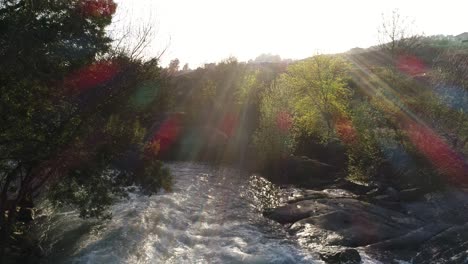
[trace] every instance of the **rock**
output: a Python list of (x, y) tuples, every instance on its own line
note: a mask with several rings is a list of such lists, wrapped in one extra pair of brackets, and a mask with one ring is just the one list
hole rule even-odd
[(422, 198), (424, 198), (424, 196), (427, 192), (428, 191), (421, 188), (411, 188), (413, 189), (409, 189), (401, 190), (398, 195), (400, 201), (405, 202), (410, 202), (418, 200)]
[(429, 263), (468, 263), (468, 224), (465, 224), (452, 227), (433, 237), (421, 246), (420, 251), (414, 258), (412, 263), (416, 264)]
[[(402, 235), (423, 225), (421, 221), (416, 220), (398, 212), (379, 207), (368, 203), (348, 198), (341, 198), (339, 199), (327, 199), (307, 200), (279, 207), (264, 214), (269, 218), (283, 224), (290, 223), (294, 223), (290, 228), (290, 232), (306, 241), (313, 243), (319, 243), (325, 245), (335, 245), (356, 247), (357, 246), (363, 246)], [(327, 232), (317, 232), (317, 230), (323, 230)]]
[(382, 194), (382, 189), (377, 187), (378, 188), (374, 188), (367, 192), (366, 195), (370, 197), (372, 197)]
[(394, 199), (399, 199), (399, 194), (397, 190), (396, 190), (392, 187), (387, 187), (385, 191), (386, 195), (387, 195), (393, 198)]
[(333, 187), (339, 189), (343, 189), (351, 192), (358, 195), (363, 195), (374, 189), (374, 187), (370, 186), (363, 185), (355, 183), (345, 179), (339, 179), (334, 183)]
[(320, 160), (325, 163), (329, 164), (338, 169), (342, 169), (345, 168), (347, 160), (346, 152), (346, 148), (343, 143), (339, 140), (334, 140), (330, 141), (326, 144), (319, 143), (319, 140), (300, 140), (301, 144), (298, 145), (296, 149), (297, 153), (305, 153), (303, 154), (312, 159)]
[(353, 249), (345, 249), (343, 250), (332, 250), (324, 251), (319, 253), (320, 258), (327, 263), (334, 264), (348, 263), (351, 264), (355, 263), (359, 263), (361, 262), (361, 258), (357, 250)]
[(406, 212), (410, 215), (428, 222), (443, 222), (450, 223), (454, 225), (460, 225), (466, 223), (468, 218), (468, 193), (460, 190), (448, 190), (450, 191), (428, 193), (424, 196), (424, 200), (420, 200), (412, 202), (402, 203), (405, 208)]
[(304, 156), (302, 157), (291, 156), (285, 163), (284, 174), (279, 180), (283, 183), (292, 184), (305, 187), (312, 188), (322, 186), (333, 183), (336, 179), (333, 167), (327, 164), (309, 158)]
[(34, 209), (30, 208), (27, 208), (21, 207), (17, 215), (17, 221), (21, 222), (28, 223), (34, 220), (35, 212), (34, 214)]
[(32, 236), (27, 234), (14, 232), (7, 242), (8, 244), (5, 251), (3, 256), (0, 256), (0, 262), (5, 264), (22, 263), (40, 263), (41, 258), (43, 254), (39, 241)]
[(291, 199), (287, 200), (287, 203), (291, 204), (306, 200), (311, 200), (318, 199), (329, 198), (329, 195), (321, 191), (315, 191), (309, 190), (306, 192), (302, 193), (302, 194)]
[(378, 249), (381, 250), (414, 250), (418, 249), (421, 245), (423, 243), (430, 239), (430, 238), (447, 229), (451, 226), (445, 223), (434, 223), (423, 227), (419, 228), (401, 236), (391, 239), (380, 242), (367, 246), (366, 248), (374, 250)]
[(298, 202), (283, 206), (267, 211), (263, 213), (264, 216), (282, 224), (293, 223), (300, 220), (308, 217), (312, 215), (316, 209), (317, 205), (314, 200), (304, 200)]
[[(283, 224), (290, 234), (296, 236), (298, 243), (304, 247), (320, 251), (324, 248), (328, 250), (332, 248), (330, 252), (319, 253), (322, 259), (328, 263), (345, 263), (346, 259), (341, 257), (342, 250), (337, 251), (336, 247), (360, 247), (368, 254), (374, 254), (375, 258), (383, 263), (392, 263), (396, 258), (416, 264), (425, 263), (468, 263), (468, 191), (455, 188), (437, 192), (427, 193), (427, 189), (416, 188), (403, 190), (399, 192), (385, 185), (363, 195), (356, 195), (341, 189), (308, 190), (294, 189), (294, 200), (288, 200), (287, 204), (268, 211), (263, 215)], [(352, 258), (350, 263), (356, 263), (360, 260)], [(329, 184), (327, 188), (337, 187)]]
[(329, 198), (359, 198), (357, 197), (359, 196), (354, 193), (349, 191), (349, 190), (337, 188), (332, 188), (334, 189), (326, 189), (322, 190), (322, 192), (327, 194)]
[(286, 202), (290, 204), (295, 203), (306, 200), (322, 199), (327, 198), (331, 199), (334, 198), (357, 198), (358, 196), (346, 190), (340, 189), (325, 189), (321, 191), (311, 190), (302, 190), (301, 192), (297, 193), (292, 197), (294, 198), (289, 198)]
[(381, 195), (379, 195), (372, 197), (368, 199), (370, 203), (392, 210), (393, 210), (401, 212), (405, 211), (398, 199), (391, 195), (385, 194)]
[(387, 201), (391, 202), (390, 201), (394, 202), (398, 200), (395, 196), (386, 194), (384, 194), (380, 195), (374, 196), (372, 200), (383, 201)]

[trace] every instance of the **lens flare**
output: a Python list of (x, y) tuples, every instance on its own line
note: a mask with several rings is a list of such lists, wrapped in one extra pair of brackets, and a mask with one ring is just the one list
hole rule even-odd
[(225, 134), (228, 138), (232, 138), (236, 131), (238, 127), (239, 122), (239, 118), (237, 114), (231, 113), (226, 113), (223, 117), (218, 128), (221, 132)]
[(150, 145), (157, 146), (158, 148), (158, 153), (162, 155), (166, 154), (177, 140), (180, 134), (182, 126), (182, 116), (179, 114), (171, 114), (159, 127), (154, 135), (150, 141)]
[(403, 127), (407, 133), (411, 141), (418, 149), (422, 153), (429, 159), (437, 170), (443, 175), (448, 176), (451, 181), (458, 183), (467, 183), (468, 168), (466, 163), (462, 157), (448, 146), (440, 137), (429, 128), (416, 122), (410, 120), (406, 120), (403, 125)]
[(110, 0), (85, 0), (80, 3), (80, 7), (83, 14), (87, 17), (93, 17), (97, 18), (102, 17), (110, 17), (115, 13), (117, 6), (117, 5), (114, 1)]
[(144, 108), (148, 106), (153, 102), (154, 102), (157, 97), (159, 92), (160, 86), (158, 83), (154, 82), (146, 82), (137, 87), (137, 88), (135, 92), (131, 98), (130, 99), (130, 103), (133, 107), (140, 108)]
[(402, 55), (398, 57), (397, 62), (397, 68), (402, 72), (414, 77), (416, 76), (423, 75), (426, 71), (426, 67), (423, 61), (417, 57), (413, 55)]
[(276, 118), (276, 122), (277, 128), (281, 131), (279, 132), (285, 133), (289, 132), (291, 128), (293, 123), (292, 116), (286, 111), (281, 111), (277, 114)]
[(88, 90), (99, 85), (105, 84), (107, 82), (111, 80), (116, 76), (120, 69), (119, 63), (112, 61), (99, 61), (101, 62), (94, 63), (76, 71), (66, 78), (64, 83), (68, 90), (75, 92), (83, 92)]
[(338, 137), (342, 140), (341, 141), (348, 145), (358, 144), (357, 143), (358, 139), (357, 137), (357, 133), (354, 127), (351, 120), (347, 118), (340, 118), (336, 123), (335, 125)]

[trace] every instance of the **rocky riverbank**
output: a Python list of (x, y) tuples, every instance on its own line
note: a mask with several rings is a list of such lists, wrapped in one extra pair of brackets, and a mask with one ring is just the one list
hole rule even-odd
[(280, 206), (264, 211), (264, 216), (284, 225), (288, 232), (296, 237), (302, 246), (319, 250), (321, 258), (328, 263), (359, 263), (361, 259), (359, 253), (369, 255), (386, 263), (390, 263), (397, 259), (409, 261), (413, 263), (468, 263), (468, 190), (454, 188), (436, 192), (429, 192), (416, 188), (397, 191), (391, 188), (363, 186), (342, 180), (314, 190), (288, 187), (281, 190), (284, 203)]

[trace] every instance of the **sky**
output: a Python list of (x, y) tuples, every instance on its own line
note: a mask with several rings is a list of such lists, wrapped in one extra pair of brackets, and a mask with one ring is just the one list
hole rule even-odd
[(151, 25), (156, 32), (151, 38), (151, 43), (145, 51), (145, 56), (157, 56), (165, 50), (160, 62), (164, 67), (173, 59), (178, 58), (183, 66), (187, 62), (192, 69), (210, 62), (217, 62), (232, 56), (242, 61), (253, 59), (263, 53), (277, 54), (283, 58), (300, 59), (319, 53), (328, 53), (343, 52), (355, 47), (367, 47), (378, 44), (378, 28), (382, 21), (382, 14), (390, 14), (392, 10), (398, 9), (400, 14), (414, 22), (414, 30), (425, 35), (443, 34), (456, 35), (468, 31), (468, 17), (465, 12), (468, 8), (468, 0), (421, 1), (417, 0), (392, 0), (388, 1), (374, 0), (220, 0), (116, 0), (118, 7), (115, 17), (116, 25), (137, 30), (143, 25)]

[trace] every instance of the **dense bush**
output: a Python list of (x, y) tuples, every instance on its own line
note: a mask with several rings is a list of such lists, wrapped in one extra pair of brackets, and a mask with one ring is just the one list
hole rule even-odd
[[(132, 58), (129, 54), (114, 51), (105, 29), (111, 22), (117, 5), (112, 1), (17, 1), (0, 2), (0, 114), (1, 124), (0, 131), (0, 246), (2, 250), (16, 223), (17, 207), (32, 207), (38, 198), (49, 197), (56, 205), (63, 204), (79, 207), (82, 217), (99, 217), (107, 215), (106, 209), (117, 198), (124, 194), (124, 187), (130, 184), (136, 184), (151, 192), (170, 187), (170, 175), (154, 157), (146, 159), (144, 153), (148, 131), (159, 112), (164, 110), (166, 103), (163, 87), (165, 82), (156, 60), (141, 60)], [(145, 101), (138, 100), (140, 91), (159, 91), (145, 97)], [(131, 161), (122, 166), (124, 160)]]

